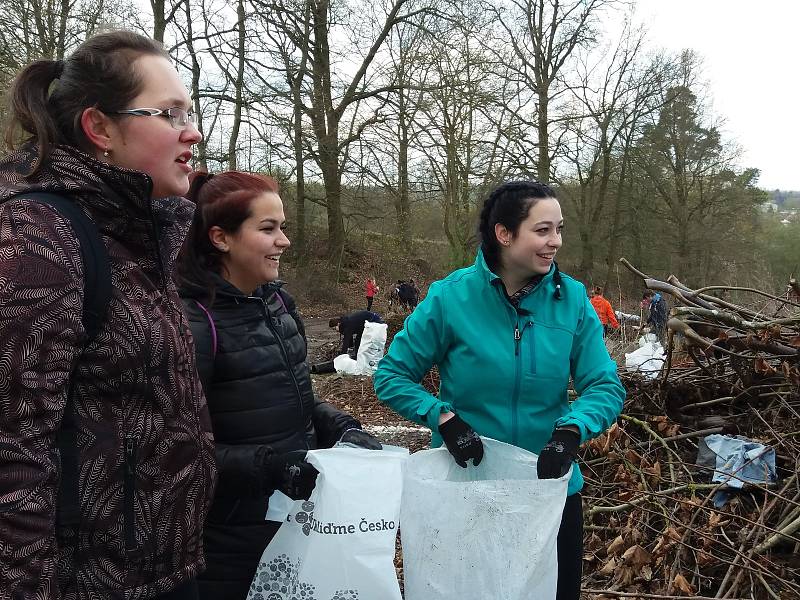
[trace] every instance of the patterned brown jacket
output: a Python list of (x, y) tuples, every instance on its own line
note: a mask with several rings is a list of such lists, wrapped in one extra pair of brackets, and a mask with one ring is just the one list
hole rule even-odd
[[(33, 178), (24, 177), (34, 158), (30, 147), (0, 161), (0, 487), (0, 600), (111, 598), (141, 599), (167, 591), (204, 569), (201, 530), (212, 495), (215, 474), (213, 440), (204, 396), (196, 374), (193, 344), (170, 273), (192, 215), (193, 205), (179, 197), (150, 201), (151, 179), (142, 173), (112, 167), (68, 147), (57, 147), (45, 168)], [(105, 320), (96, 338), (86, 348), (82, 322), (83, 268), (77, 240), (68, 221), (46, 205), (9, 197), (21, 190), (70, 193), (97, 225), (108, 252), (113, 288)], [(75, 402), (79, 465), (80, 524), (73, 528), (55, 523), (61, 464), (55, 440), (65, 408), (66, 391), (71, 384)]]

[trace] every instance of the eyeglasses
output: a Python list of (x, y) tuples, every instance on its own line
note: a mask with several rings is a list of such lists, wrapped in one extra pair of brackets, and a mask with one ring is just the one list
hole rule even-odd
[(169, 120), (171, 126), (178, 131), (182, 131), (188, 128), (190, 124), (195, 126), (196, 122), (196, 114), (192, 111), (177, 107), (167, 109), (141, 108), (109, 112), (108, 114), (114, 114), (140, 116), (160, 116)]

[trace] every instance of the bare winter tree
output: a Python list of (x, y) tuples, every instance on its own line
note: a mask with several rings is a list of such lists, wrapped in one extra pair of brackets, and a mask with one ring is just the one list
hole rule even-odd
[(430, 13), (421, 16), (417, 22), (407, 22), (399, 25), (393, 30), (386, 48), (388, 60), (386, 77), (394, 89), (387, 97), (387, 104), (384, 112), (385, 120), (362, 139), (361, 151), (368, 157), (361, 166), (378, 185), (389, 194), (394, 206), (397, 234), (403, 253), (410, 253), (412, 248), (412, 236), (410, 220), (412, 187), (410, 178), (415, 147), (418, 146), (420, 131), (418, 116), (426, 97), (435, 89), (428, 80), (432, 67), (430, 59), (429, 48), (434, 41), (430, 22), (439, 17)]
[(515, 89), (509, 78), (498, 74), (500, 65), (488, 56), (478, 38), (478, 32), (485, 31), (487, 25), (482, 11), (473, 3), (460, 6), (458, 18), (452, 18), (436, 36), (439, 41), (428, 50), (431, 57), (431, 77), (435, 77), (435, 85), (421, 106), (419, 150), (427, 157), (428, 178), (436, 188), (442, 203), (443, 229), (450, 246), (452, 264), (462, 265), (471, 260), (475, 245), (475, 225), (478, 206), (488, 188), (504, 176), (513, 160), (505, 150), (508, 144), (508, 126), (513, 114), (505, 110)]
[(515, 76), (525, 86), (535, 92), (537, 106), (535, 124), (538, 137), (537, 177), (540, 181), (549, 182), (552, 175), (552, 160), (556, 150), (551, 146), (550, 131), (552, 123), (551, 106), (558, 96), (566, 90), (565, 86), (559, 86), (558, 81), (567, 62), (576, 50), (588, 47), (595, 43), (597, 36), (595, 27), (599, 17), (608, 6), (614, 4), (616, 0), (572, 0), (568, 2), (557, 0), (511, 0), (505, 3), (488, 2), (486, 6), (496, 17), (515, 56)]
[[(351, 27), (349, 32), (341, 30), (341, 25), (330, 19), (337, 14), (329, 0), (309, 0), (311, 18), (308, 56), (311, 88), (302, 112), (310, 119), (314, 135), (312, 155), (320, 170), (325, 188), (325, 204), (328, 221), (329, 254), (332, 261), (338, 261), (345, 244), (345, 232), (342, 205), (342, 179), (347, 150), (379, 116), (375, 113), (362, 119), (353, 119), (352, 111), (363, 102), (388, 91), (388, 85), (374, 83), (369, 73), (378, 54), (393, 27), (413, 17), (413, 13), (402, 13), (406, 0), (392, 0), (386, 4), (349, 6), (343, 5), (340, 10), (352, 10), (363, 16), (365, 10), (373, 10), (373, 19), (362, 19), (362, 22), (374, 23), (374, 27)], [(350, 114), (350, 133), (343, 133), (343, 124)], [(334, 37), (332, 33), (335, 24), (343, 36)], [(351, 45), (342, 42), (349, 35), (351, 39)], [(332, 49), (331, 40), (336, 41)]]
[(256, 0), (255, 18), (262, 32), (257, 58), (253, 58), (254, 77), (263, 90), (265, 116), (290, 140), (295, 186), (294, 252), (301, 263), (307, 258), (307, 248), (306, 162), (309, 155), (305, 145), (312, 142), (305, 128), (307, 100), (306, 85), (310, 78), (309, 67), (311, 40), (311, 3), (304, 0)]
[(658, 57), (645, 64), (643, 56), (644, 35), (642, 31), (632, 32), (626, 28), (613, 49), (600, 48), (596, 53), (581, 60), (578, 69), (580, 84), (569, 87), (575, 99), (575, 117), (569, 125), (572, 131), (570, 151), (566, 146), (563, 153), (573, 165), (573, 169), (566, 174), (573, 179), (573, 185), (563, 185), (563, 196), (574, 215), (580, 247), (580, 257), (576, 274), (588, 282), (596, 279), (593, 272), (599, 237), (617, 239), (621, 232), (616, 230), (619, 226), (620, 197), (613, 190), (620, 191), (627, 175), (628, 150), (642, 116), (660, 108), (659, 99), (660, 82), (667, 68)]
[(153, 18), (153, 39), (163, 42), (166, 30), (169, 24), (173, 22), (179, 12), (184, 6), (184, 2), (180, 0), (150, 0), (150, 4)]

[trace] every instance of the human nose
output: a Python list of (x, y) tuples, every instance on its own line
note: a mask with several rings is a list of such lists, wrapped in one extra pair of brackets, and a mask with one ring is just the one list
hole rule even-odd
[(277, 240), (276, 243), (277, 245), (285, 247), (289, 247), (291, 244), (291, 242), (286, 234), (284, 230), (280, 230), (280, 235)]
[(200, 132), (196, 123), (190, 121), (187, 125), (186, 128), (181, 131), (181, 140), (185, 143), (189, 143), (193, 145), (199, 143), (203, 140), (203, 136)]
[(560, 232), (556, 232), (551, 235), (549, 241), (548, 239), (548, 244), (552, 247), (556, 248), (560, 248), (562, 244), (562, 236)]

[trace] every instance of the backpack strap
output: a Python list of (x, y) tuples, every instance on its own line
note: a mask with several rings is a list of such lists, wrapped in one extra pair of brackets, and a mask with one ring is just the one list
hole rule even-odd
[(95, 224), (72, 199), (64, 195), (41, 192), (31, 192), (18, 194), (16, 197), (20, 197), (49, 206), (68, 220), (79, 242), (84, 274), (84, 298), (82, 322), (87, 335), (86, 346), (95, 338), (101, 327), (106, 315), (112, 292), (111, 274), (107, 251)]
[(217, 333), (215, 323), (213, 318), (209, 310), (198, 300), (194, 301), (206, 316), (209, 323), (211, 336), (212, 348), (212, 358), (216, 358), (218, 343)]
[[(12, 197), (40, 203), (49, 206), (69, 221), (79, 243), (84, 275), (84, 297), (82, 321), (87, 336), (83, 350), (95, 339), (105, 319), (112, 292), (112, 282), (108, 254), (96, 225), (69, 196), (44, 192), (23, 192)], [(57, 443), (61, 465), (61, 476), (57, 508), (57, 522), (59, 526), (78, 527), (80, 522), (79, 465), (73, 382), (74, 371), (70, 373), (63, 419), (57, 434)]]

